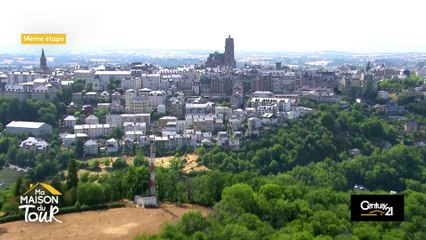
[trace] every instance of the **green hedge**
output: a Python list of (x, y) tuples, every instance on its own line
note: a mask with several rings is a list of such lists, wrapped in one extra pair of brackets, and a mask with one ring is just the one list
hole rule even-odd
[(89, 205), (83, 205), (79, 207), (74, 207), (76, 206), (70, 207), (65, 207), (61, 208), (58, 214), (58, 215), (63, 214), (78, 212), (81, 212), (95, 210), (100, 210), (104, 209), (117, 208), (125, 207), (125, 204), (121, 202), (115, 202), (111, 203), (103, 204)]
[[(111, 203), (103, 204), (90, 205), (92, 206), (83, 205), (79, 207), (66, 207), (60, 208), (58, 215), (70, 213), (80, 212), (96, 210), (110, 209), (113, 208), (120, 208), (125, 207), (125, 204), (121, 202), (115, 202)], [(22, 220), (25, 218), (24, 214), (15, 214), (13, 215), (7, 215), (3, 217), (0, 218), (0, 224), (15, 221)]]
[(16, 221), (24, 219), (24, 215), (22, 214), (16, 214), (12, 215), (7, 215), (3, 217), (0, 218), (0, 224), (8, 222)]

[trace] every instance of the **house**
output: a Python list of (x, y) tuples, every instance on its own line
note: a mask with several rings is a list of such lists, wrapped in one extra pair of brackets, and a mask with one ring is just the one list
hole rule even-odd
[(139, 140), (141, 137), (146, 135), (147, 134), (142, 131), (126, 131), (125, 134), (125, 138), (128, 139), (132, 140), (133, 141)]
[(387, 99), (389, 99), (389, 92), (385, 91), (378, 91), (378, 97), (379, 97), (386, 100)]
[(178, 119), (176, 117), (172, 116), (163, 116), (165, 117), (161, 117), (159, 120), (159, 126), (163, 128), (166, 127), (167, 123), (170, 122), (176, 122)]
[(118, 152), (119, 148), (119, 144), (117, 140), (113, 138), (112, 138), (108, 140), (107, 141), (107, 152), (110, 153), (114, 153)]
[(230, 138), (228, 144), (229, 148), (233, 151), (239, 151), (241, 147), (241, 140), (237, 138)]
[(353, 155), (360, 155), (361, 153), (361, 152), (358, 148), (354, 148), (350, 150), (350, 154)]
[(95, 101), (97, 98), (97, 93), (95, 92), (88, 92), (84, 94), (84, 98), (87, 100)]
[(212, 141), (208, 139), (203, 139), (201, 142), (202, 146), (207, 147), (211, 147), (212, 145)]
[(397, 104), (393, 104), (391, 103), (387, 105), (387, 111), (389, 115), (395, 115), (404, 114), (405, 112), (405, 106), (401, 106)]
[(88, 114), (92, 112), (93, 111), (93, 107), (90, 105), (83, 105), (81, 109), (81, 110), (84, 114)]
[(38, 152), (44, 152), (49, 148), (49, 144), (45, 141), (41, 139), (37, 139), (33, 137), (30, 137), (20, 143), (19, 147), (23, 149), (29, 150), (32, 149)]
[(75, 116), (71, 115), (67, 116), (64, 120), (64, 126), (71, 128), (75, 128), (73, 127), (77, 124), (77, 120), (78, 120)]
[(299, 118), (300, 115), (298, 111), (294, 110), (292, 110), (286, 113), (285, 114), (285, 118), (293, 120)]
[(277, 117), (274, 114), (270, 113), (265, 113), (264, 115), (263, 113), (262, 120), (261, 119), (262, 123), (262, 124), (267, 125), (274, 125), (278, 123)]
[(73, 146), (78, 138), (84, 140), (88, 138), (88, 135), (83, 133), (77, 133), (73, 134), (68, 134), (66, 135), (62, 138), (63, 146), (68, 147)]
[(259, 118), (255, 117), (249, 117), (247, 121), (247, 125), (249, 129), (257, 129), (261, 128), (261, 120)]
[(84, 154), (87, 155), (97, 155), (99, 152), (99, 148), (97, 142), (93, 140), (89, 140), (84, 143)]
[(161, 115), (167, 114), (166, 113), (166, 106), (163, 104), (159, 104), (157, 107), (157, 113)]
[(227, 145), (228, 143), (228, 138), (229, 140), (227, 133), (225, 131), (222, 131), (218, 132), (218, 133), (216, 141), (216, 144), (219, 146)]
[(219, 106), (215, 108), (215, 114), (220, 115), (218, 114), (222, 114), (223, 115), (225, 119), (229, 119), (232, 114), (232, 109), (228, 108), (230, 107)]
[(155, 108), (159, 106), (160, 105), (165, 105), (166, 103), (166, 92), (162, 91), (152, 91), (148, 93), (148, 100), (151, 107), (155, 107)]
[(239, 128), (240, 130), (242, 126), (242, 122), (238, 119), (231, 119), (229, 122), (230, 125), (232, 130), (235, 131), (239, 130)]
[(11, 134), (18, 134), (27, 133), (31, 134), (35, 136), (40, 136), (53, 133), (52, 132), (52, 126), (48, 124), (41, 122), (35, 122), (17, 121), (13, 121), (6, 125), (6, 133)]
[(107, 91), (103, 91), (100, 95), (100, 99), (101, 99), (106, 102), (108, 102), (110, 98), (110, 96), (108, 92)]
[(132, 150), (133, 150), (134, 145), (134, 141), (133, 139), (125, 138), (122, 142), (123, 149)]
[(111, 104), (109, 103), (98, 103), (97, 106), (98, 109), (110, 109), (111, 108)]
[(377, 104), (373, 106), (373, 110), (374, 108), (376, 112), (381, 113), (386, 113), (387, 111), (387, 105), (381, 105)]
[(404, 124), (404, 131), (407, 132), (417, 131), (418, 130), (418, 126), (417, 122), (413, 121), (412, 122), (408, 122)]
[(68, 113), (72, 113), (76, 111), (76, 106), (74, 102), (71, 102), (67, 107), (67, 111)]
[(187, 114), (206, 114), (213, 113), (214, 111), (214, 106), (215, 106), (213, 102), (208, 102), (206, 103), (186, 103), (185, 108), (186, 115)]
[(99, 124), (99, 119), (94, 115), (89, 115), (85, 120), (85, 124)]

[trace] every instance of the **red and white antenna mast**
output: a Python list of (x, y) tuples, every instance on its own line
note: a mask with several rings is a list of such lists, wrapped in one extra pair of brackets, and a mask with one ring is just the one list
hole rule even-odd
[(156, 185), (155, 178), (155, 157), (156, 147), (155, 142), (151, 144), (150, 149), (150, 196), (155, 196), (155, 183)]

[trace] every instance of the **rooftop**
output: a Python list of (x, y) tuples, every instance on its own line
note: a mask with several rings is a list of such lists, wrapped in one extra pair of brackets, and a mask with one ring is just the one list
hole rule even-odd
[(48, 125), (48, 124), (41, 122), (36, 122), (18, 121), (13, 121), (6, 125), (6, 127), (21, 128), (32, 128), (36, 129), (39, 128), (45, 124)]

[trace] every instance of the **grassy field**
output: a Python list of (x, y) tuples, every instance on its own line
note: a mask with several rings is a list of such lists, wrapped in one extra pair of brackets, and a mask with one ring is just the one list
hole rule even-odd
[(30, 239), (34, 240), (57, 239), (69, 240), (79, 239), (102, 240), (131, 240), (138, 234), (146, 233), (150, 234), (154, 234), (158, 232), (162, 224), (166, 223), (177, 223), (180, 217), (185, 213), (189, 211), (200, 211), (204, 216), (212, 211), (208, 208), (192, 205), (185, 205), (163, 204), (160, 208), (154, 209), (150, 209), (130, 207), (77, 213), (66, 214), (57, 216), (58, 219), (64, 223), (38, 223), (40, 222), (27, 223), (24, 221), (18, 221), (0, 224), (0, 239), (6, 239), (23, 240)]
[(15, 170), (10, 169), (7, 167), (3, 167), (2, 171), (1, 169), (0, 172), (0, 188), (4, 189), (7, 188), (16, 181), (17, 178), (21, 176), (23, 176), (26, 174), (23, 172), (19, 172)]

